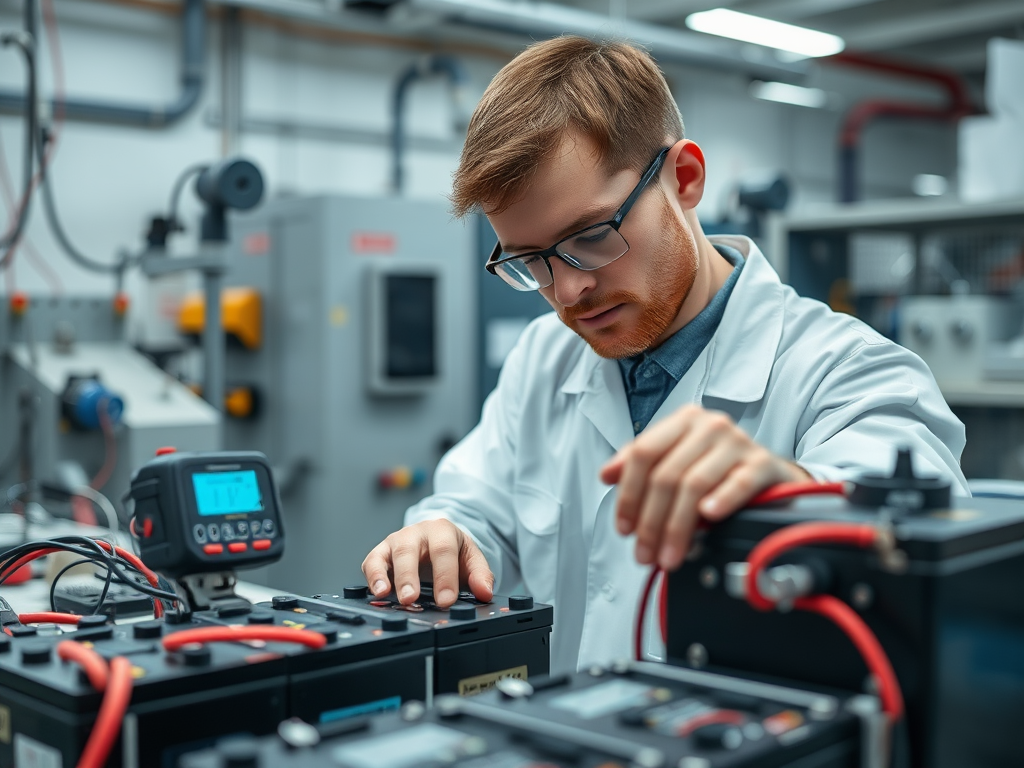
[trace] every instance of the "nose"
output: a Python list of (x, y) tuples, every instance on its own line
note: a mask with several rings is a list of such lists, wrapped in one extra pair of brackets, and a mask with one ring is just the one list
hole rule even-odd
[(575, 305), (584, 295), (593, 289), (596, 284), (596, 276), (593, 272), (580, 270), (570, 266), (558, 258), (552, 258), (550, 262), (553, 279), (554, 297), (561, 306), (567, 307)]

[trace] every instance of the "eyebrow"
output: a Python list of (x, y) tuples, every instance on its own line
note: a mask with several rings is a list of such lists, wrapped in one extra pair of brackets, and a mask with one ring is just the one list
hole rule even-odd
[[(609, 220), (614, 213), (617, 207), (609, 211), (608, 205), (595, 205), (586, 210), (570, 224), (563, 228), (553, 242), (557, 243), (565, 237), (584, 228), (591, 222), (596, 223)], [(542, 250), (550, 246), (502, 244), (502, 252), (531, 251)], [(604, 212), (608, 212), (606, 217), (598, 218)]]

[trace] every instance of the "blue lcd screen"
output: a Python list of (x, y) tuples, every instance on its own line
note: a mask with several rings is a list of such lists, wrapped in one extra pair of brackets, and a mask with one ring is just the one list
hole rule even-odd
[(259, 512), (264, 511), (259, 485), (255, 471), (251, 470), (236, 471), (209, 473), (194, 473), (192, 477), (198, 511), (201, 516), (207, 516)]

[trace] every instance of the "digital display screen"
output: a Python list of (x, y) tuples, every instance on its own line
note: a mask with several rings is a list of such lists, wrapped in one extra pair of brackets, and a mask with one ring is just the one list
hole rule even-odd
[(388, 378), (410, 378), (431, 377), (436, 375), (435, 324), (435, 278), (431, 277), (400, 275), (389, 275), (386, 281), (386, 373)]
[(198, 511), (201, 516), (223, 515), (256, 512), (262, 512), (264, 508), (256, 472), (252, 470), (242, 470), (210, 473), (193, 473), (192, 478)]

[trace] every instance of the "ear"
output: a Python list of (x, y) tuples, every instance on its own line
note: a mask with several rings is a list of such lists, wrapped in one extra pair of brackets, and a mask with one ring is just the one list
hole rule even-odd
[(705, 159), (702, 151), (698, 145), (690, 140), (683, 139), (677, 142), (668, 152), (662, 173), (663, 183), (670, 185), (670, 190), (683, 210), (693, 210), (702, 199), (706, 179), (705, 168)]

